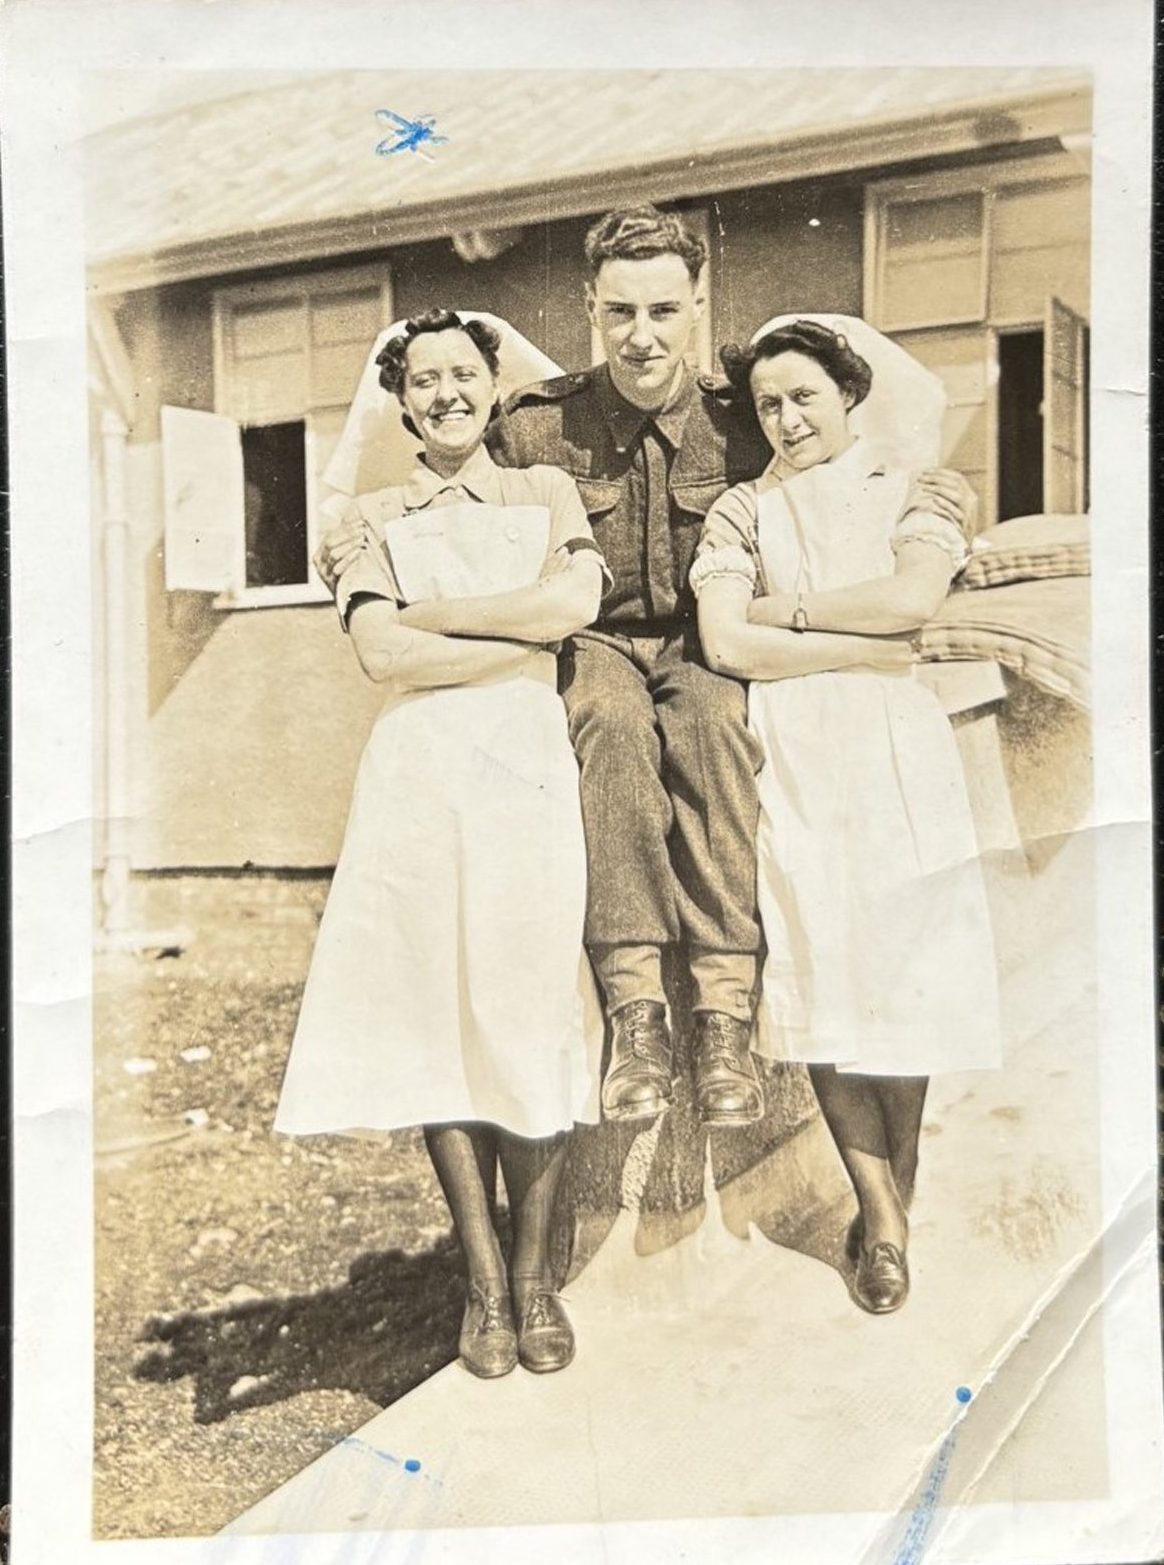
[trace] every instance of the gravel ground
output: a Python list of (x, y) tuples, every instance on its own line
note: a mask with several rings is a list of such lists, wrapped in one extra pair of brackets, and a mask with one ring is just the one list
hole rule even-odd
[[(324, 877), (191, 875), (145, 883), (138, 923), (153, 932), (150, 956), (101, 955), (95, 969), (96, 1279), (96, 1395), (94, 1532), (100, 1538), (189, 1536), (214, 1532), (454, 1358), (464, 1294), (459, 1255), (419, 1130), (402, 1131), (380, 1141), (275, 1137), (270, 1128), (326, 884)], [(749, 1168), (816, 1111), (805, 1073), (775, 1066), (768, 1078), (769, 1115), (746, 1132), (701, 1132), (685, 1085), (654, 1141), (634, 1155), (635, 1127), (580, 1130), (565, 1186), (579, 1226), (562, 1228), (560, 1263), (583, 1264), (607, 1233), (632, 1177), (648, 1249), (699, 1219), (709, 1161), (717, 1184)]]
[(94, 1534), (101, 1538), (183, 1536), (213, 1532), (453, 1358), (464, 1292), (446, 1209), (418, 1131), (400, 1132), (383, 1144), (276, 1137), (269, 1131), (295, 1016), (313, 918), (292, 923), (291, 938), (270, 939), (270, 924), (244, 908), (218, 928), (216, 939), (163, 958), (102, 956), (95, 972), (96, 1312)]

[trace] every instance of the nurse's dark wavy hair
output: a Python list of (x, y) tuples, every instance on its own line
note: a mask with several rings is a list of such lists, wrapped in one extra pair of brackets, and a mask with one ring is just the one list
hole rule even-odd
[(380, 367), (379, 381), (383, 388), (399, 397), (404, 384), (408, 347), (418, 335), (459, 329), (474, 342), (494, 379), (499, 373), (500, 334), (485, 322), (478, 319), (463, 320), (455, 311), (439, 308), (434, 308), (404, 322), (403, 331), (390, 338), (377, 356), (376, 362)]
[(752, 407), (750, 375), (756, 363), (790, 351), (802, 354), (817, 363), (850, 401), (851, 408), (866, 399), (872, 384), (872, 371), (867, 361), (852, 348), (845, 337), (816, 322), (800, 320), (775, 329), (747, 347), (728, 343), (720, 351), (720, 359), (732, 389), (732, 401), (742, 406)]

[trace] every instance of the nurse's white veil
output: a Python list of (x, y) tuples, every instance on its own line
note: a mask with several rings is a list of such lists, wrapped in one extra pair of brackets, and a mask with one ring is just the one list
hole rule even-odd
[[(348, 497), (404, 482), (423, 444), (403, 427), (401, 406), (395, 395), (381, 388), (376, 357), (390, 338), (404, 332), (406, 322), (400, 320), (380, 333), (373, 344), (355, 392), (340, 438), (321, 476), (329, 490)], [(562, 369), (501, 318), (484, 312), (457, 310), (460, 320), (482, 320), (500, 334), (498, 391), (501, 400), (529, 382), (562, 375)]]
[(943, 417), (947, 406), (947, 394), (941, 380), (890, 339), (858, 317), (800, 312), (778, 316), (765, 323), (750, 339), (753, 345), (771, 332), (800, 320), (816, 323), (847, 339), (850, 345), (871, 367), (872, 382), (869, 394), (850, 414), (848, 427), (889, 467), (916, 469), (934, 465), (940, 460)]

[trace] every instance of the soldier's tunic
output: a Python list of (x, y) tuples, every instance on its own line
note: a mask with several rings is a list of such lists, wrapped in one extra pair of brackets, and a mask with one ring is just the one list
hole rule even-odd
[(611, 1009), (633, 998), (663, 999), (655, 951), (682, 939), (689, 948), (696, 1006), (750, 1019), (759, 933), (755, 906), (756, 744), (747, 727), (744, 686), (707, 670), (702, 658), (688, 578), (706, 512), (729, 485), (761, 471), (770, 455), (758, 430), (734, 416), (712, 380), (685, 376), (670, 404), (656, 415), (635, 408), (617, 393), (605, 366), (527, 386), (509, 400), (488, 439), (496, 460), (512, 467), (549, 462), (574, 478), (613, 579), (595, 627), (576, 636), (563, 659), (563, 696), (581, 769), (589, 877), (586, 936)]

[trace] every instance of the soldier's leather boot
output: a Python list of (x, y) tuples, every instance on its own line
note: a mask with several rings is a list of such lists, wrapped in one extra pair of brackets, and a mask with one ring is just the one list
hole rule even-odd
[(613, 1031), (610, 1061), (603, 1085), (601, 1098), (604, 1117), (613, 1122), (654, 1117), (664, 1110), (670, 1101), (672, 1092), (672, 1052), (663, 1003), (647, 1000), (637, 1000), (620, 1007), (611, 1017)]
[(764, 1112), (763, 1092), (750, 1050), (751, 1024), (718, 1011), (698, 1011), (695, 1018), (695, 1098), (702, 1123), (711, 1126), (731, 1126), (752, 1124), (761, 1119)]

